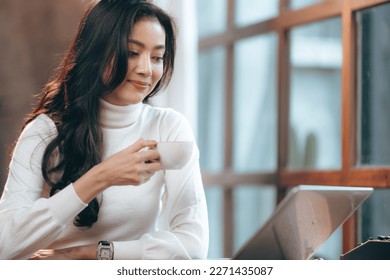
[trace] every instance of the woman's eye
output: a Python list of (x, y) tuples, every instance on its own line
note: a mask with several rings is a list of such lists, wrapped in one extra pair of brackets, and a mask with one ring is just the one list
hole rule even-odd
[(158, 62), (161, 62), (165, 59), (163, 57), (157, 56), (153, 58), (155, 59), (154, 60)]
[(134, 51), (128, 51), (128, 55), (129, 57), (133, 57), (138, 55), (138, 53)]

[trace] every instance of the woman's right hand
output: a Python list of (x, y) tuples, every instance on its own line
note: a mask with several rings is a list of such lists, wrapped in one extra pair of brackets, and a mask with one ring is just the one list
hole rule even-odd
[(139, 185), (148, 181), (157, 171), (161, 170), (161, 166), (159, 160), (159, 152), (156, 150), (157, 142), (153, 140), (145, 140), (141, 139), (127, 148), (111, 156), (105, 160), (100, 164), (105, 175), (106, 176), (108, 185)]
[(88, 203), (101, 192), (110, 186), (119, 185), (133, 185), (137, 186), (146, 182), (158, 171), (161, 170), (161, 165), (159, 161), (159, 152), (156, 150), (157, 142), (153, 140), (145, 140), (141, 139), (127, 148), (114, 154), (99, 164), (95, 166), (73, 183), (75, 191), (83, 202)]

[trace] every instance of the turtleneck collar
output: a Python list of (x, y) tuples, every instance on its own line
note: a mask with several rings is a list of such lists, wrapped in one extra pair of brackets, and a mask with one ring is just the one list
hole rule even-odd
[(130, 126), (137, 121), (142, 111), (143, 104), (142, 102), (135, 104), (126, 105), (124, 106), (114, 105), (100, 98), (100, 126), (108, 128), (122, 128)]

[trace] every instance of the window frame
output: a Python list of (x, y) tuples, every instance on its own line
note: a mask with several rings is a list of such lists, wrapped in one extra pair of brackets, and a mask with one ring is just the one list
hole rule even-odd
[[(241, 27), (235, 26), (235, 0), (227, 0), (227, 17), (226, 30), (221, 33), (199, 39), (199, 52), (218, 46), (225, 48), (226, 69), (225, 74), (225, 126), (224, 171), (216, 173), (210, 173), (202, 171), (204, 186), (217, 185), (223, 188), (224, 256), (229, 257), (233, 252), (234, 227), (233, 190), (241, 185), (276, 186), (277, 192), (277, 203), (283, 198), (289, 188), (301, 184), (373, 187), (378, 188), (390, 188), (389, 167), (356, 167), (356, 129), (357, 125), (355, 73), (356, 63), (354, 11), (389, 2), (386, 0), (328, 0), (295, 10), (288, 9), (289, 0), (274, 0), (279, 2), (279, 13), (276, 17), (247, 26)], [(341, 129), (342, 165), (340, 169), (332, 170), (289, 170), (287, 166), (288, 154), (290, 63), (289, 30), (294, 27), (340, 16), (342, 24), (342, 51), (343, 57), (341, 73)], [(233, 109), (234, 69), (234, 44), (239, 40), (273, 31), (278, 37), (277, 66), (277, 100), (277, 126), (277, 166), (275, 172), (238, 173), (233, 170)], [(355, 247), (361, 240), (360, 210), (343, 224), (343, 240), (342, 249), (345, 253)]]

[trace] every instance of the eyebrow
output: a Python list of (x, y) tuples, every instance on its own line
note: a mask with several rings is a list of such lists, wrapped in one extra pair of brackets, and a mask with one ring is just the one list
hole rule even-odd
[[(145, 46), (145, 44), (137, 40), (132, 39), (128, 39), (128, 43), (136, 44), (137, 45), (144, 48)], [(165, 49), (165, 45), (158, 45), (153, 48), (157, 50), (161, 49), (163, 50)]]

